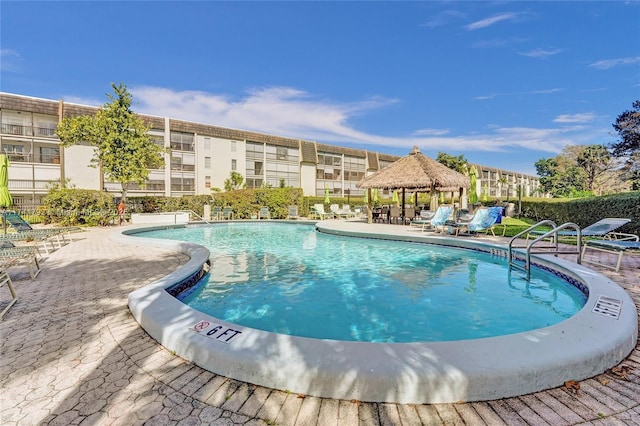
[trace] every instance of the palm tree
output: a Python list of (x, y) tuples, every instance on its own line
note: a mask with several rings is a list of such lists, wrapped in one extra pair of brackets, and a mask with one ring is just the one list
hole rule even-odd
[[(509, 182), (508, 178), (501, 176), (497, 181), (500, 187), (500, 195), (502, 195), (502, 191), (503, 185), (507, 185), (508, 185)], [(507, 187), (507, 197), (506, 202), (510, 201), (509, 200), (509, 190), (508, 186)]]

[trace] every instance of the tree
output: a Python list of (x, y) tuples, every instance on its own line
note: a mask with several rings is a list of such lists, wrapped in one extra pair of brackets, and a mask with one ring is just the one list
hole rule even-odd
[(235, 171), (231, 171), (230, 176), (228, 179), (226, 179), (224, 183), (225, 191), (229, 191), (241, 188), (244, 180), (244, 177), (239, 173)]
[(578, 166), (574, 155), (575, 147), (566, 147), (563, 153), (554, 158), (542, 159), (538, 161), (534, 164), (537, 172), (540, 177), (540, 182), (545, 192), (549, 193), (555, 197), (568, 197), (577, 194), (583, 194), (587, 188), (586, 181), (586, 172)]
[(461, 173), (465, 174), (465, 172), (468, 162), (463, 155), (455, 156), (445, 153), (439, 152), (436, 160), (440, 163), (446, 166), (451, 169), (455, 170)]
[(596, 188), (596, 181), (610, 169), (611, 163), (611, 156), (605, 145), (591, 145), (582, 147), (577, 156), (577, 165), (585, 171), (587, 178), (587, 186), (590, 191), (595, 192)]
[(155, 144), (148, 133), (149, 129), (131, 110), (132, 97), (123, 84), (116, 85), (111, 83), (115, 95), (107, 94), (111, 102), (105, 104), (94, 115), (65, 118), (59, 123), (56, 132), (61, 141), (61, 145), (66, 147), (85, 142), (96, 148), (90, 166), (101, 168), (108, 180), (120, 183), (122, 187), (122, 195), (125, 200), (128, 184), (143, 184), (148, 177), (150, 169), (163, 167), (164, 162), (163, 149)]
[(503, 189), (504, 188), (506, 188), (507, 195), (506, 202), (510, 201), (509, 200), (510, 191), (509, 184), (509, 180), (505, 176), (501, 176), (497, 181), (500, 187), (500, 196), (502, 195)]
[(610, 146), (613, 156), (619, 158), (623, 157), (626, 158), (626, 163), (623, 169), (625, 173), (625, 178), (631, 182), (631, 186), (633, 190), (640, 190), (640, 100), (636, 100), (632, 105), (633, 109), (624, 112), (618, 116), (613, 126), (621, 139)]

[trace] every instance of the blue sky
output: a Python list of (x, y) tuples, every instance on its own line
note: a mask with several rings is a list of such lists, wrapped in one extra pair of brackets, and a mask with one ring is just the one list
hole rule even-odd
[(640, 1), (564, 2), (361, 2), (19, 2), (1, 1), (1, 70), (0, 91), (92, 105), (105, 104), (111, 83), (125, 82), (134, 97), (134, 111), (399, 155), (406, 155), (414, 144), (433, 158), (440, 152), (464, 156), (469, 161), (535, 175), (535, 161), (557, 155), (565, 145), (610, 143), (616, 140), (611, 124), (640, 97)]

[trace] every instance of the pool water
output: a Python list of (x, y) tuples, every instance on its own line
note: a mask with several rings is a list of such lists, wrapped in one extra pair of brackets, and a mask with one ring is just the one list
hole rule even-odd
[(197, 310), (239, 325), (277, 333), (314, 338), (374, 342), (450, 341), (482, 338), (517, 333), (545, 327), (561, 322), (578, 312), (586, 303), (586, 296), (576, 288), (552, 273), (534, 268), (529, 282), (519, 272), (510, 272), (505, 259), (481, 252), (434, 245), (337, 236), (319, 233), (310, 225), (246, 222), (150, 231), (136, 235), (188, 241), (207, 247), (211, 253), (212, 267), (209, 275), (180, 300)]

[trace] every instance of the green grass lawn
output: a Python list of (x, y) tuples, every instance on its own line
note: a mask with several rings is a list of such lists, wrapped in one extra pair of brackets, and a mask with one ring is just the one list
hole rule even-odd
[[(508, 217), (502, 217), (502, 224), (506, 225), (505, 236), (512, 237), (521, 232), (525, 230), (535, 223), (531, 220), (527, 219), (523, 219)], [(526, 238), (526, 234), (522, 236)]]

